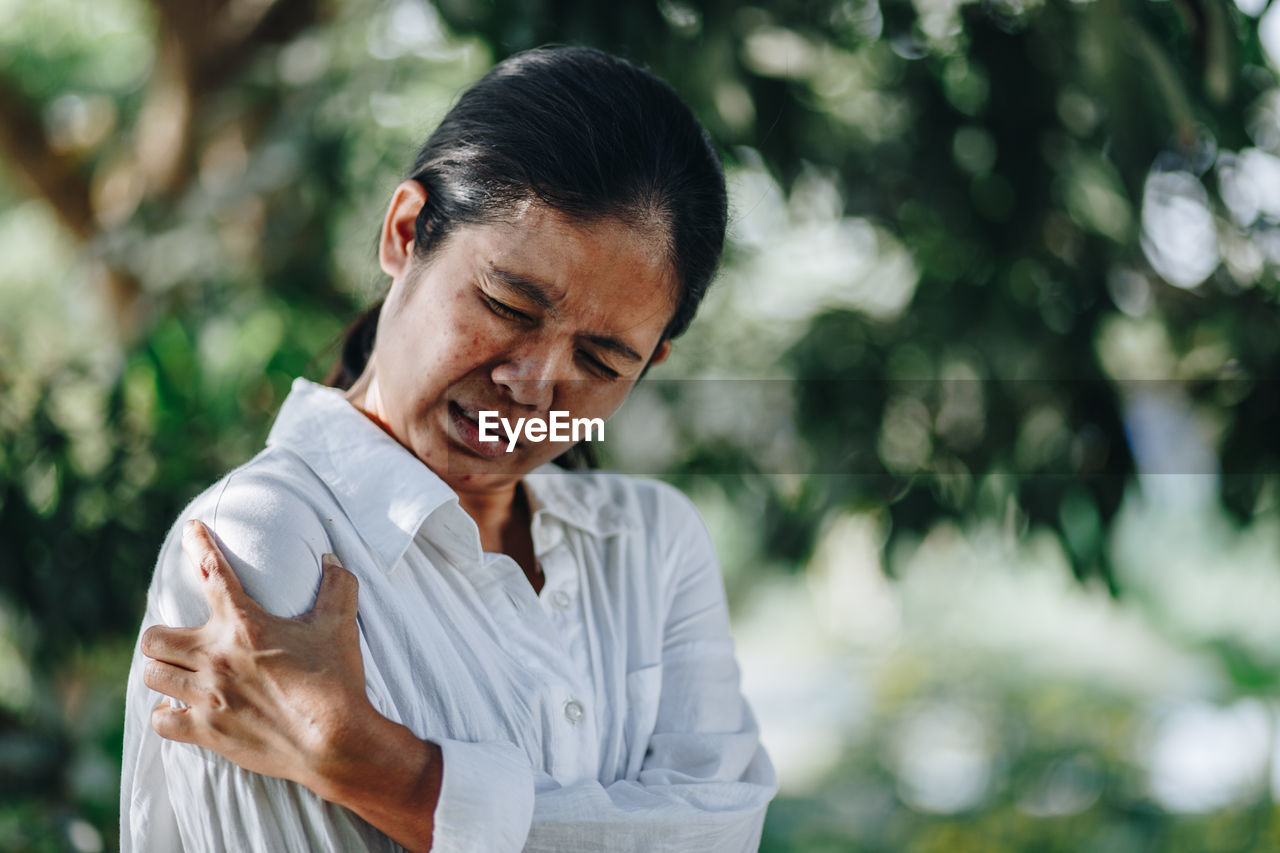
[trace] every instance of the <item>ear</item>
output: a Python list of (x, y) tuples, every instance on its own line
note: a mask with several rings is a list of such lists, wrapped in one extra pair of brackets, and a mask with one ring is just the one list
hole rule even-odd
[(672, 346), (670, 339), (664, 338), (659, 344), (649, 362), (647, 367), (652, 367), (666, 360), (670, 354)]
[(427, 197), (426, 189), (415, 180), (407, 180), (398, 185), (392, 197), (382, 228), (379, 245), (379, 260), (382, 271), (397, 279), (404, 271), (413, 255), (416, 219)]

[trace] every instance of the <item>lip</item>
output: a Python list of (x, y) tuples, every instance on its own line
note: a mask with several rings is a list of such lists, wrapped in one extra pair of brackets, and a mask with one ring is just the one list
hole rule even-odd
[[(499, 429), (499, 440), (495, 442), (480, 442), (478, 422), (467, 415), (468, 409), (455, 401), (451, 401), (447, 404), (453, 436), (462, 447), (474, 455), (486, 459), (494, 459), (507, 454), (507, 438)], [(518, 450), (522, 448), (522, 442), (517, 442), (514, 449)]]

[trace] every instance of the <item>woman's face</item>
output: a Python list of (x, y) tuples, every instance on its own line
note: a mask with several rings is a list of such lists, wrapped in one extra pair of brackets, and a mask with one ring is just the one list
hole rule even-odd
[(517, 418), (549, 418), (550, 411), (567, 411), (572, 418), (607, 418), (619, 407), (647, 364), (665, 359), (670, 344), (659, 339), (674, 310), (675, 284), (660, 229), (628, 226), (612, 217), (582, 225), (538, 203), (525, 206), (499, 224), (462, 226), (452, 231), (425, 263), (413, 256), (413, 222), (425, 196), (422, 186), (410, 181), (396, 189), (380, 243), (380, 261), (393, 282), (381, 314), (373, 355), (368, 368), (348, 396), (455, 489), (509, 483), (565, 451), (573, 442), (521, 441), (508, 453), (505, 432), (495, 444), (478, 441), (477, 412), (494, 410), (514, 424)]

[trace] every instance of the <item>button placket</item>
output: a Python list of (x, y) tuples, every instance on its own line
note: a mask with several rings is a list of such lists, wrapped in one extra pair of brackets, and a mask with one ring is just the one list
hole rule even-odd
[(577, 585), (575, 568), (565, 549), (564, 533), (557, 528), (554, 537), (556, 543), (538, 556), (547, 580), (547, 585), (543, 590), (540, 597), (551, 610), (559, 614), (565, 614), (572, 608)]

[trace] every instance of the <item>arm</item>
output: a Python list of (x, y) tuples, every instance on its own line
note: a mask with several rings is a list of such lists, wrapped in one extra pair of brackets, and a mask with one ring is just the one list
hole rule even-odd
[(657, 702), (656, 721), (637, 776), (605, 786), (593, 781), (539, 793), (527, 851), (595, 850), (606, 839), (610, 851), (744, 851), (758, 848), (765, 810), (777, 789), (772, 765), (760, 745), (756, 723), (740, 691), (721, 573), (710, 539), (693, 504), (675, 490), (664, 488), (666, 523), (657, 526), (671, 532), (666, 559), (668, 608), (663, 631), (661, 665), (630, 674), (627, 687), (629, 702)]
[[(204, 745), (246, 771), (299, 783), (328, 801), (343, 805), (411, 850), (430, 850), (433, 815), (441, 789), (441, 749), (378, 713), (366, 696), (357, 625), (357, 580), (327, 554), (313, 610), (293, 619), (273, 619), (244, 589), (204, 525), (194, 520), (183, 529), (183, 547), (199, 575), (210, 606), (211, 620), (200, 628), (177, 629), (151, 628), (142, 636), (141, 652), (156, 659), (145, 666), (144, 680), (149, 688), (182, 701), (181, 708), (163, 700), (152, 710), (151, 723), (157, 733), (172, 741)], [(311, 643), (316, 632), (333, 638), (333, 643)], [(352, 761), (351, 756), (368, 756), (371, 761)]]
[[(121, 846), (123, 851), (248, 851), (320, 849), (392, 850), (396, 845), (348, 810), (324, 800), (295, 782), (253, 773), (212, 752), (181, 742), (162, 739), (150, 725), (154, 707), (162, 697), (147, 686), (148, 665), (140, 641), (135, 651), (128, 682), (121, 796)], [(290, 616), (308, 610), (320, 584), (320, 555), (331, 549), (329, 538), (313, 509), (277, 481), (242, 470), (196, 500), (188, 513), (213, 525), (245, 591), (266, 610)], [(162, 547), (148, 596), (143, 628), (160, 623), (196, 627), (211, 616), (208, 592), (220, 576), (202, 579), (183, 556), (180, 531), (176, 526)], [(360, 661), (360, 643), (346, 659)]]
[[(320, 554), (330, 547), (324, 528), (243, 498), (243, 494), (221, 501), (216, 512), (194, 513), (217, 518), (217, 537), (196, 523), (166, 544), (149, 599), (147, 623), (130, 676), (122, 802), (122, 849), (169, 850), (221, 850), (400, 849), (391, 839), (412, 850), (519, 850), (527, 833), (533, 799), (531, 768), (514, 745), (423, 739), (376, 710), (365, 689), (364, 662), (356, 615), (357, 579), (333, 563), (320, 570)], [(500, 797), (505, 805), (497, 816), (489, 808), (491, 797)], [(173, 707), (161, 694), (175, 697), (184, 707)], [(169, 628), (164, 625), (202, 625), (197, 628)]]

